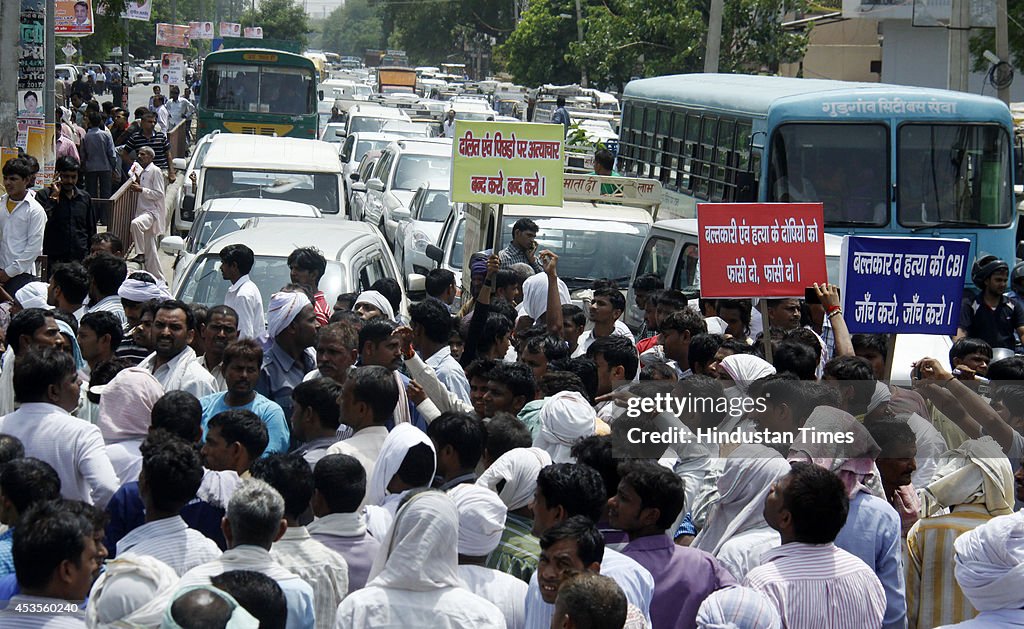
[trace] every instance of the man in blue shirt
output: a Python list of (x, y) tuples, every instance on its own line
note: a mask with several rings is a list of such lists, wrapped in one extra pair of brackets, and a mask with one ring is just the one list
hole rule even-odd
[(228, 387), (227, 391), (205, 396), (200, 401), (203, 409), (202, 426), (205, 435), (210, 418), (225, 410), (249, 410), (259, 417), (267, 429), (268, 441), (264, 454), (272, 452), (287, 452), (289, 448), (290, 434), (285, 415), (280, 405), (257, 392), (255, 388), (260, 375), (261, 365), (263, 361), (263, 351), (255, 341), (244, 339), (231, 344), (226, 348), (222, 361), (223, 373)]
[(571, 122), (570, 116), (565, 106), (566, 101), (564, 96), (558, 96), (556, 100), (556, 110), (552, 113), (551, 122), (554, 124), (562, 124), (564, 127), (564, 135), (567, 135)]
[(307, 296), (300, 292), (281, 291), (272, 295), (267, 315), (267, 334), (272, 341), (266, 352), (256, 388), (258, 392), (275, 402), (283, 409), (286, 417), (292, 415), (292, 390), (304, 379), (305, 375), (316, 368), (316, 353), (313, 348), (317, 338), (318, 324), (314, 307)]
[(439, 381), (451, 392), (469, 404), (469, 383), (462, 366), (451, 354), (449, 342), (452, 324), (451, 317), (442, 301), (429, 299), (414, 305), (409, 309), (413, 333), (413, 342), (424, 362), (433, 368)]

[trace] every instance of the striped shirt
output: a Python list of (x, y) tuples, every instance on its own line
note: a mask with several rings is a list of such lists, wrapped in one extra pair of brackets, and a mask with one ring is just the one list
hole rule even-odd
[(130, 135), (125, 142), (124, 146), (128, 151), (137, 152), (142, 146), (148, 146), (153, 149), (155, 155), (153, 163), (163, 170), (167, 170), (169, 165), (170, 147), (167, 135), (161, 131), (154, 131), (152, 136), (146, 137), (140, 129)]
[(511, 575), (529, 583), (530, 579), (537, 567), (540, 553), (539, 539), (531, 533), (532, 523), (529, 519), (515, 514), (509, 513), (506, 520), (506, 527), (502, 535), (498, 546), (489, 556), (486, 564), (488, 568), (492, 568)]
[(216, 543), (197, 531), (189, 528), (180, 515), (146, 523), (128, 533), (117, 542), (116, 550), (118, 555), (130, 552), (139, 555), (151, 556), (167, 564), (180, 576), (193, 568), (218, 558), (222, 554)]
[(290, 526), (279, 540), (274, 543), (270, 551), (271, 557), (284, 568), (293, 573), (311, 585), (313, 589), (316, 623), (317, 629), (331, 629), (334, 625), (335, 613), (339, 605), (348, 593), (348, 567), (344, 557), (312, 538), (306, 527), (302, 526), (294, 527)]
[(958, 505), (951, 514), (921, 519), (911, 529), (907, 537), (906, 593), (909, 625), (911, 629), (958, 623), (976, 616), (977, 611), (962, 592), (954, 577), (954, 542), (961, 535), (989, 521), (992, 517), (982, 505)]
[(762, 565), (748, 572), (744, 585), (764, 593), (775, 604), (781, 615), (784, 627), (807, 629), (876, 629), (880, 627), (886, 607), (885, 593), (879, 580), (863, 561), (830, 543), (819, 545), (791, 542), (765, 553)]

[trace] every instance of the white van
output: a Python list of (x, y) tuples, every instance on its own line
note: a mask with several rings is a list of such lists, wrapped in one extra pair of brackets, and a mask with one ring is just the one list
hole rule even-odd
[(182, 207), (189, 211), (211, 199), (226, 198), (254, 198), (284, 200), (316, 206), (326, 218), (345, 218), (342, 173), (342, 168), (335, 145), (316, 140), (234, 134), (230, 142), (214, 142), (206, 156), (199, 174), (195, 194), (185, 194)]

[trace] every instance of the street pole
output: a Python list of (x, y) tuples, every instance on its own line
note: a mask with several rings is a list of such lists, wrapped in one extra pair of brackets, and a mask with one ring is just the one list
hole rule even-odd
[[(582, 47), (584, 41), (583, 30), (582, 17), (581, 0), (575, 0), (575, 4), (577, 28), (577, 37), (580, 44)], [(581, 78), (580, 87), (588, 87), (588, 76), (585, 66), (581, 70)]]
[[(1007, 0), (997, 0), (996, 5), (996, 21), (995, 38), (996, 54), (1002, 62), (1010, 63), (1009, 53), (1008, 34)], [(998, 98), (1008, 105), (1010, 101), (1010, 85), (1006, 85), (998, 89)]]
[(0, 146), (15, 147), (17, 138), (17, 92), (18, 86), (21, 1), (17, 0), (6, 0), (0, 3)]
[(949, 29), (949, 55), (947, 87), (951, 90), (960, 91), (967, 91), (968, 62), (969, 24), (969, 0), (952, 0), (951, 22)]
[[(53, 129), (55, 134), (60, 134), (60, 128), (56, 126), (57, 122), (55, 115), (55, 27), (55, 2), (45, 2), (46, 10), (45, 46), (44, 55), (45, 74), (43, 96), (43, 106), (46, 128)], [(55, 158), (55, 144), (51, 147), (44, 148), (44, 159), (51, 155)], [(56, 142), (56, 135), (53, 140)]]
[(711, 0), (708, 30), (707, 37), (704, 70), (705, 73), (717, 73), (719, 69), (721, 39), (722, 21), (724, 0)]
[(120, 96), (121, 100), (121, 106), (126, 113), (130, 113), (128, 99), (129, 89), (131, 82), (131, 71), (129, 58), (130, 25), (132, 21), (126, 18), (123, 21), (125, 36), (122, 48), (121, 75), (122, 92)]

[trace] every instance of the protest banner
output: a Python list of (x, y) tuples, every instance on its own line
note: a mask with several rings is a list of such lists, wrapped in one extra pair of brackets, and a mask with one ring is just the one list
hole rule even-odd
[(158, 23), (156, 26), (156, 45), (162, 47), (168, 47), (189, 48), (189, 26), (185, 25), (177, 25), (165, 23)]
[(127, 0), (125, 7), (125, 11), (121, 14), (121, 18), (134, 20), (147, 21), (151, 21), (152, 5), (152, 0)]
[(700, 267), (700, 295), (705, 298), (803, 298), (806, 288), (815, 283), (827, 283), (824, 246), (823, 209), (821, 203), (783, 203), (715, 204), (699, 203), (697, 208)]
[(189, 36), (190, 40), (212, 40), (214, 37), (213, 22), (189, 22)]
[(263, 39), (263, 31), (262, 27), (244, 27), (244, 38)]
[(71, 37), (93, 35), (93, 19), (92, 0), (56, 0), (54, 8), (55, 33), (60, 36)]
[(241, 37), (241, 23), (222, 22), (219, 23), (219, 35), (221, 38), (228, 37)]
[(490, 203), (516, 203), (547, 206), (561, 206), (563, 199), (563, 173), (562, 148), (564, 129), (561, 125), (530, 123), (513, 123), (458, 120), (456, 124), (457, 132), (452, 144), (453, 160), (451, 171), (452, 201), (457, 202)]
[(181, 84), (185, 82), (185, 65), (183, 55), (179, 53), (161, 53), (161, 69), (160, 82), (165, 85)]
[(969, 260), (970, 240), (953, 239), (847, 236), (843, 240), (841, 259), (841, 281), (843, 288), (844, 318), (851, 333), (912, 334), (956, 335), (965, 278), (971, 267)]

